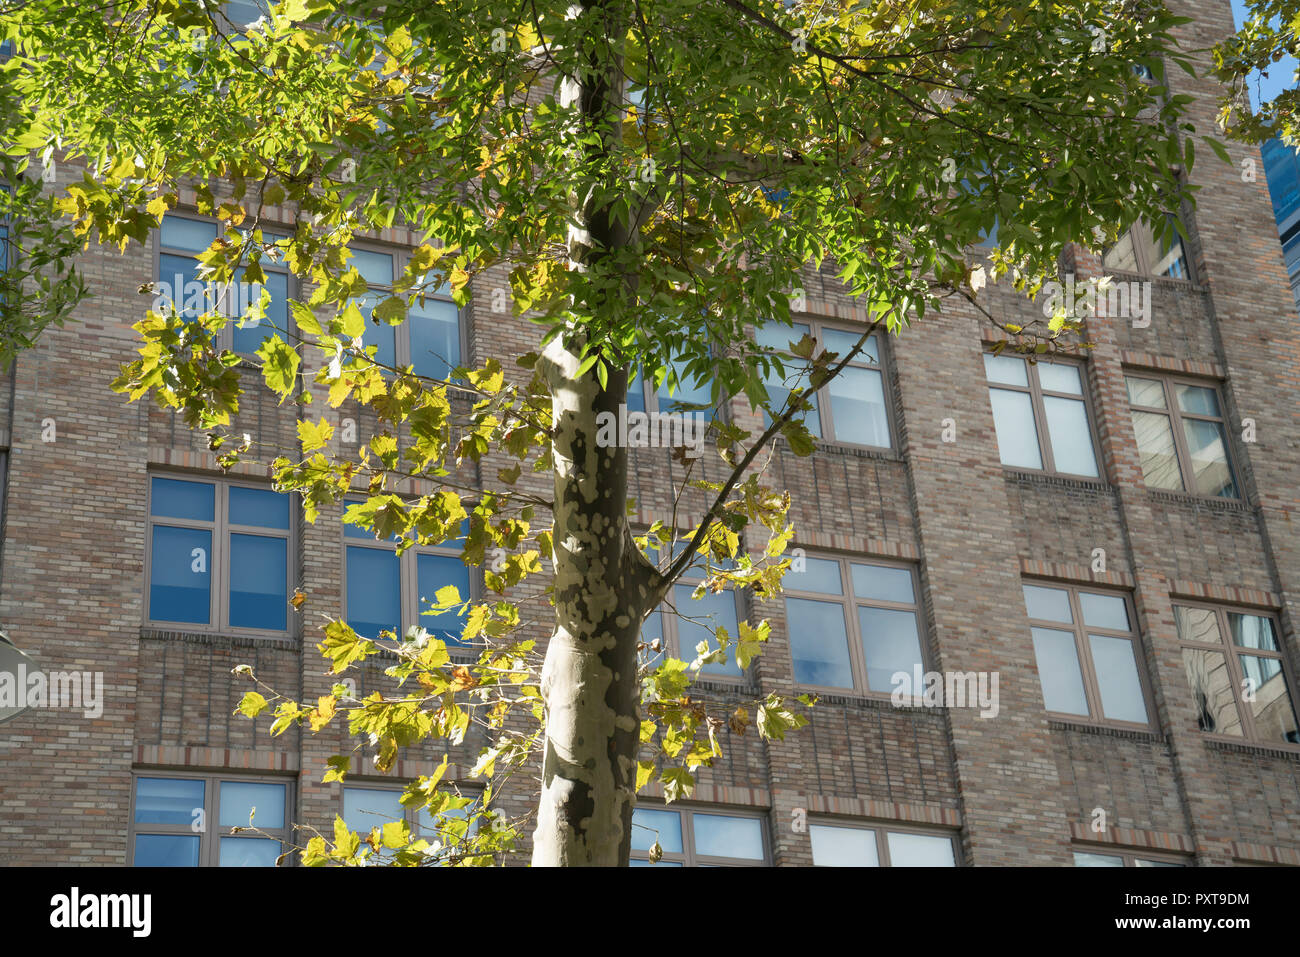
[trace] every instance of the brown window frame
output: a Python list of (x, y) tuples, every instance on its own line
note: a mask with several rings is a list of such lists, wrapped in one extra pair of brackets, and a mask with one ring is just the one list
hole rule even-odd
[[(772, 867), (772, 837), (770, 833), (770, 815), (767, 809), (733, 807), (724, 805), (692, 804), (646, 800), (638, 800), (637, 807), (655, 811), (680, 813), (683, 852), (664, 852), (660, 862), (677, 863), (684, 867), (709, 866), (751, 867)], [(763, 859), (739, 858), (697, 854), (695, 847), (695, 833), (694, 818), (698, 813), (707, 816), (753, 819), (758, 821), (763, 847)], [(648, 861), (648, 851), (633, 848), (630, 853), (630, 860)], [(644, 826), (634, 824), (634, 828)]]
[[(793, 679), (798, 688), (833, 694), (857, 696), (888, 700), (892, 699), (892, 689), (877, 690), (869, 687), (860, 625), (857, 609), (863, 606), (914, 613), (922, 671), (927, 671), (929, 659), (929, 630), (921, 595), (918, 564), (899, 560), (808, 551), (805, 558), (837, 562), (840, 567), (841, 595), (790, 588), (790, 572), (784, 577), (782, 594), (787, 642), (789, 646), (793, 678), (794, 656), (794, 638), (785, 598), (794, 598), (840, 604), (846, 621), (846, 639), (849, 645), (850, 670), (853, 687), (806, 684)], [(911, 577), (913, 601), (910, 605), (877, 599), (859, 598), (852, 591), (852, 568), (854, 564), (900, 569), (908, 571)]]
[[(1067, 592), (1072, 623), (1028, 617), (1029, 627), (1074, 632), (1076, 658), (1080, 665), (1081, 678), (1089, 714), (1083, 715), (1048, 710), (1044, 700), (1044, 713), (1052, 718), (1073, 723), (1132, 730), (1152, 730), (1155, 726), (1153, 690), (1147, 672), (1142, 636), (1136, 625), (1137, 619), (1131, 593), (1081, 586), (1059, 581), (1024, 578), (1021, 585)], [(1102, 704), (1101, 692), (1089, 638), (1091, 634), (1128, 640), (1132, 649), (1147, 719), (1142, 723), (1106, 718)], [(1122, 598), (1130, 625), (1128, 632), (1085, 624), (1080, 594), (1093, 594), (1111, 598)]]
[[(1285, 690), (1288, 694), (1294, 720), (1300, 725), (1300, 714), (1297, 709), (1295, 676), (1285, 650), (1286, 646), (1279, 618), (1274, 611), (1251, 607), (1175, 599), (1172, 603), (1180, 651), (1187, 649), (1218, 652), (1224, 656), (1229, 672), (1231, 689), (1241, 731), (1240, 735), (1197, 729), (1200, 733), (1217, 740), (1238, 743), (1247, 743), (1300, 752), (1300, 744), (1263, 738), (1258, 734), (1253, 710), (1241, 695), (1245, 679), (1238, 656), (1243, 653), (1279, 661)], [(1232, 643), (1228, 617), (1232, 613), (1269, 619), (1279, 651), (1236, 646)], [(1220, 639), (1216, 642), (1185, 640), (1178, 625), (1180, 607), (1214, 612)], [(1188, 686), (1185, 693), (1192, 694)]]
[[(1026, 466), (1001, 464), (1004, 469), (1036, 475), (1040, 474), (1055, 475), (1092, 481), (1106, 481), (1103, 460), (1096, 427), (1096, 417), (1093, 410), (1086, 363), (1081, 361), (1059, 360), (1057, 364), (1072, 365), (1079, 373), (1081, 393), (1075, 394), (1046, 389), (1042, 385), (1038, 370), (1042, 361), (1031, 362), (1026, 358), (1003, 350), (995, 355), (999, 358), (1020, 359), (1026, 366), (1027, 387), (994, 381), (986, 378), (987, 390), (999, 389), (1029, 395), (1039, 452), (1043, 467), (1037, 470)], [(1044, 396), (1083, 403), (1085, 412), (1089, 441), (1092, 449), (1096, 474), (1090, 475), (1063, 471), (1057, 468), (1048, 425)], [(983, 355), (994, 355), (989, 350)], [(997, 441), (995, 420), (995, 442)]]
[[(1156, 267), (1170, 258), (1168, 252), (1161, 261), (1150, 262), (1147, 251), (1155, 246), (1154, 233), (1149, 223), (1139, 220), (1122, 233), (1115, 243), (1103, 251), (1101, 258), (1103, 267), (1108, 272), (1112, 271), (1127, 274), (1194, 284), (1196, 276), (1186, 243), (1171, 222), (1170, 228), (1177, 242), (1185, 276), (1172, 276), (1155, 272)], [(1130, 236), (1135, 266), (1133, 270), (1123, 269), (1106, 263), (1106, 258), (1119, 244), (1125, 236)], [(1190, 233), (1180, 213), (1169, 210), (1165, 217), (1182, 224), (1184, 231)]]
[[(947, 838), (952, 844), (953, 868), (963, 867), (959, 834), (953, 830), (937, 828), (928, 828), (900, 822), (835, 818), (820, 816), (809, 818), (809, 841), (811, 846), (811, 830), (814, 826), (870, 831), (874, 833), (877, 857), (877, 867), (893, 867), (888, 846), (888, 835), (892, 833), (906, 834), (937, 838)], [(813, 866), (831, 867), (835, 865), (819, 865), (814, 861)]]
[[(1169, 852), (1138, 850), (1105, 846), (1075, 844), (1071, 846), (1072, 855), (1085, 854), (1122, 859), (1122, 867), (1141, 867), (1143, 862), (1154, 862), (1158, 865), (1170, 865), (1182, 867), (1193, 867), (1195, 863), (1194, 858)], [(1081, 866), (1075, 863), (1075, 867)]]
[[(1126, 368), (1122, 371), (1125, 382), (1125, 397), (1130, 410), (1129, 421), (1134, 433), (1134, 441), (1141, 459), (1142, 449), (1138, 444), (1136, 423), (1132, 415), (1133, 411), (1164, 415), (1169, 421), (1183, 489), (1173, 489), (1147, 484), (1144, 470), (1144, 487), (1216, 501), (1243, 501), (1239, 470), (1235, 465), (1225, 397), (1221, 381)], [(1199, 491), (1182, 425), (1182, 418), (1219, 423), (1223, 427), (1225, 463), (1232, 481), (1234, 494), (1230, 496), (1212, 495)], [(1218, 417), (1184, 412), (1178, 406), (1174, 387), (1179, 384), (1213, 390), (1222, 414)], [(1166, 408), (1134, 405), (1128, 391), (1129, 378), (1161, 382)]]

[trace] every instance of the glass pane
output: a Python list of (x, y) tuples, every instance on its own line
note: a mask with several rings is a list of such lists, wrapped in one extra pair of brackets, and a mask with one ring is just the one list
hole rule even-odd
[(1227, 460), (1226, 449), (1226, 437), (1222, 423), (1183, 418), (1182, 422), (1198, 492), (1202, 494), (1229, 498), (1236, 497), (1235, 486)]
[(1218, 644), (1221, 640), (1217, 615), (1213, 610), (1209, 609), (1177, 605), (1174, 608), (1177, 631), (1181, 640), (1187, 642), (1197, 642)]
[(755, 341), (757, 345), (776, 350), (788, 354), (790, 342), (797, 342), (805, 335), (810, 334), (810, 326), (803, 323), (794, 323), (789, 327), (775, 321), (771, 320), (755, 328)]
[(634, 808), (631, 836), (631, 849), (636, 850), (648, 850), (657, 840), (666, 853), (683, 853), (683, 848), (680, 816), (678, 812), (644, 807)]
[(875, 831), (863, 828), (851, 828), (812, 824), (809, 828), (814, 866), (875, 867), (879, 865)]
[(1272, 621), (1270, 617), (1230, 612), (1227, 615), (1232, 643), (1239, 647), (1273, 651), (1280, 651)]
[(454, 608), (435, 614), (425, 614), (437, 600), (436, 596), (439, 589), (453, 584), (458, 590), (462, 601), (467, 601), (471, 598), (470, 591), (469, 569), (459, 558), (441, 555), (419, 554), (417, 558), (418, 591), (420, 616), (417, 623), (436, 638), (455, 645), (464, 645), (460, 638), (465, 623)]
[(649, 647), (656, 640), (660, 642), (660, 648), (663, 649), (662, 613), (658, 608), (650, 613), (642, 624), (640, 635), (640, 640), (648, 646), (639, 652), (639, 661), (647, 667), (652, 669), (659, 666), (664, 656), (664, 650), (656, 652)]
[(1124, 867), (1123, 858), (1118, 856), (1074, 851), (1074, 865), (1078, 867)]
[(160, 835), (138, 834), (135, 838), (133, 865), (139, 867), (198, 867), (200, 839), (198, 835)]
[(405, 820), (404, 810), (399, 802), (402, 791), (366, 788), (344, 788), (343, 811), (343, 820), (349, 828), (364, 835), (374, 827), (382, 828), (384, 824)]
[(190, 219), (172, 215), (165, 215), (160, 228), (160, 241), (162, 246), (194, 252), (202, 252), (208, 249), (217, 236), (217, 228), (215, 223)]
[[(822, 329), (823, 346), (825, 351), (834, 352), (841, 358), (847, 355), (853, 348), (861, 337), (861, 333), (834, 329)], [(862, 363), (879, 364), (879, 355), (877, 337), (873, 333), (853, 360), (854, 364)]]
[(695, 380), (685, 372), (686, 363), (674, 361), (671, 366), (681, 379), (678, 385), (674, 386), (672, 395), (669, 394), (670, 386), (667, 373), (660, 385), (657, 394), (660, 411), (672, 411), (675, 403), (694, 404), (712, 404), (712, 381), (707, 379), (699, 381)]
[(692, 820), (696, 855), (704, 856), (729, 857), (756, 860), (763, 860), (763, 841), (760, 821), (756, 818), (695, 813)]
[(212, 304), (208, 291), (208, 283), (198, 278), (198, 262), (190, 257), (176, 256), (163, 253), (160, 257), (158, 282), (161, 288), (156, 288), (155, 301), (152, 307), (157, 311), (166, 312), (169, 306), (173, 306), (178, 314), (187, 318), (193, 318), (206, 312)]
[(1129, 400), (1132, 405), (1163, 409), (1167, 407), (1164, 388), (1161, 381), (1137, 377), (1127, 376), (1125, 379)]
[(899, 671), (907, 674), (910, 687), (915, 667), (923, 665), (915, 615), (911, 612), (860, 606), (858, 612), (864, 651), (869, 689), (878, 692), (887, 692), (893, 689), (893, 675)]
[(853, 563), (851, 567), (853, 592), (857, 598), (896, 602), (909, 604), (914, 602), (912, 574), (908, 569), (884, 566)]
[(156, 621), (206, 624), (210, 622), (211, 550), (211, 530), (180, 528), (157, 525), (152, 530), (149, 618)]
[(646, 412), (645, 388), (640, 368), (636, 367), (632, 370), (627, 389), (626, 406), (628, 411)]
[(1112, 247), (1103, 253), (1103, 265), (1105, 269), (1126, 272), (1137, 273), (1138, 269), (1131, 231), (1122, 235)]
[(285, 784), (235, 781), (222, 781), (219, 785), (219, 827), (249, 826), (249, 814), (255, 810), (254, 825), (265, 830), (285, 827), (284, 812), (286, 799)]
[(1143, 859), (1135, 859), (1133, 863), (1134, 867), (1182, 867), (1186, 865), (1167, 861)]
[(1002, 464), (1017, 467), (1041, 469), (1042, 463), (1034, 421), (1030, 396), (1024, 393), (992, 388), (989, 393), (995, 421), (995, 430)]
[(888, 832), (887, 837), (891, 867), (955, 867), (952, 839), (945, 837), (895, 832)]
[(1193, 414), (1220, 417), (1221, 415), (1216, 389), (1178, 383), (1174, 383), (1174, 390), (1179, 408), (1184, 412)]
[(1084, 624), (1099, 628), (1128, 631), (1129, 627), (1126, 602), (1122, 597), (1085, 592), (1079, 592), (1079, 598)]
[(789, 629), (795, 680), (801, 684), (851, 688), (853, 683), (843, 606), (838, 603), (792, 598), (786, 598), (787, 625)]
[[(288, 276), (282, 273), (267, 271), (264, 288), (270, 292), (270, 300), (265, 309), (263, 318), (245, 324), (242, 328), (238, 325), (233, 326), (233, 351), (244, 354), (254, 354), (266, 337), (278, 330), (288, 332)], [(255, 304), (260, 301), (262, 285), (241, 286), (240, 296), (246, 301), (238, 303), (234, 315), (241, 317), (249, 301)], [(237, 278), (242, 282), (243, 270), (237, 271)]]
[(686, 866), (680, 861), (674, 861), (662, 860), (652, 865), (648, 860), (644, 859), (632, 858), (629, 862), (629, 866), (634, 867), (669, 867), (678, 868)]
[(1067, 590), (1031, 585), (1023, 585), (1022, 589), (1029, 618), (1069, 623), (1073, 622)]
[(828, 386), (836, 441), (875, 447), (888, 447), (890, 444), (881, 373), (877, 370), (846, 367)]
[(1089, 635), (1093, 664), (1096, 673), (1104, 718), (1146, 724), (1148, 720), (1132, 642), (1128, 639), (1096, 635)]
[(460, 331), (457, 306), (453, 303), (443, 300), (427, 299), (422, 307), (417, 303), (409, 310), (407, 323), (410, 339), (411, 362), (416, 374), (435, 379), (445, 380), (450, 378), (450, 371), (461, 363)]
[(1085, 405), (1082, 401), (1044, 395), (1043, 402), (1052, 452), (1057, 472), (1069, 474), (1096, 477), (1098, 472)]
[(134, 820), (136, 824), (162, 824), (190, 826), (196, 818), (195, 811), (205, 807), (205, 781), (194, 779), (142, 778), (135, 781), (136, 794)]
[(1258, 738), (1265, 741), (1300, 744), (1295, 715), (1280, 659), (1242, 654), (1238, 656), (1245, 682), (1243, 696), (1254, 718)]
[(232, 485), (229, 489), (229, 521), (236, 525), (254, 526), (288, 530), (290, 514), (289, 508), (290, 500), (289, 495), (266, 489), (255, 489)]
[(347, 265), (357, 268), (366, 284), (386, 286), (393, 282), (393, 257), (388, 254), (359, 249), (351, 249), (352, 256)]
[[(697, 601), (691, 598), (695, 586), (681, 584), (674, 586), (674, 600), (679, 617), (677, 621), (681, 658), (689, 662), (695, 658), (697, 645), (704, 640), (712, 650), (719, 647), (714, 635), (718, 627), (725, 627), (734, 645), (739, 633), (735, 593), (730, 591), (706, 595)], [(738, 677), (742, 674), (733, 652), (729, 650), (726, 662), (703, 665), (700, 670), (701, 674)]]
[(288, 544), (287, 539), (232, 533), (230, 537), (230, 573), (229, 618), (232, 627), (282, 631), (287, 628), (288, 576)]
[(797, 570), (793, 565), (784, 578), (784, 587), (796, 591), (805, 591), (836, 595), (843, 595), (840, 562), (824, 559), (804, 558), (802, 570)]
[(1201, 731), (1241, 737), (1242, 732), (1235, 702), (1231, 678), (1223, 653), (1186, 647), (1182, 650), (1185, 671), (1197, 713), (1198, 726)]
[(280, 842), (262, 838), (227, 837), (222, 836), (219, 845), (219, 867), (273, 867), (282, 850)]
[(992, 382), (1028, 387), (1028, 377), (1026, 361), (1018, 357), (985, 353), (983, 356), (987, 381)]
[[(784, 377), (774, 370), (764, 375), (763, 382), (769, 396), (769, 407), (779, 414), (787, 401), (792, 387), (808, 388), (808, 380), (805, 365), (799, 360), (785, 360), (783, 364)], [(820, 438), (822, 434), (820, 418), (820, 397), (818, 392), (807, 396), (813, 408), (803, 416), (804, 424), (813, 436)], [(771, 425), (772, 418), (765, 410), (764, 419), (766, 425)]]
[(386, 297), (375, 292), (371, 292), (354, 299), (365, 320), (365, 329), (361, 337), (363, 349), (374, 345), (376, 349), (373, 359), (377, 364), (391, 368), (396, 366), (396, 327), (383, 322), (372, 322), (373, 309)]
[(1182, 491), (1184, 487), (1179, 467), (1169, 420), (1165, 414), (1132, 411), (1134, 428), (1146, 486)]
[(395, 553), (386, 549), (351, 547), (347, 549), (347, 605), (348, 623), (360, 637), (375, 639), (382, 630), (400, 631), (400, 605), (401, 595), (399, 561)]
[[(344, 536), (356, 538), (373, 542), (378, 540), (373, 532), (359, 525), (344, 521)], [(346, 515), (347, 507), (353, 505), (364, 504), (364, 500), (354, 499), (346, 499), (344, 511)], [(392, 534), (386, 540), (392, 542), (400, 541), (400, 535)]]
[(1041, 628), (1031, 628), (1045, 709), (1052, 712), (1085, 716), (1089, 714), (1073, 633)]
[(1050, 392), (1062, 392), (1081, 396), (1083, 393), (1079, 367), (1073, 364), (1065, 363), (1038, 363), (1037, 368), (1040, 384), (1043, 389)]
[(215, 509), (215, 488), (213, 484), (160, 478), (152, 478), (151, 483), (152, 488), (151, 503), (151, 514), (155, 516), (182, 518), (201, 521), (213, 521)]

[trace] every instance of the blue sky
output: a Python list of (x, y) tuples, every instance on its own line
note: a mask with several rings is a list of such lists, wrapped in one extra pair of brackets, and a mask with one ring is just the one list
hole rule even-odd
[[(1252, 105), (1258, 109), (1261, 94), (1264, 100), (1272, 99), (1278, 92), (1295, 87), (1295, 71), (1298, 63), (1291, 57), (1287, 57), (1271, 66), (1268, 77), (1252, 81), (1249, 86)], [(1230, 0), (1235, 23), (1239, 28), (1246, 15), (1247, 5), (1245, 0)]]

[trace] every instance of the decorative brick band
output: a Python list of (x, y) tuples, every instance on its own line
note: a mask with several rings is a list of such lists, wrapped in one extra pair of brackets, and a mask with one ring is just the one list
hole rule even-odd
[(1233, 841), (1232, 848), (1234, 858), (1240, 860), (1291, 866), (1300, 866), (1300, 849), (1288, 847)]
[(1242, 586), (1227, 586), (1194, 582), (1187, 580), (1172, 579), (1169, 583), (1169, 591), (1173, 596), (1233, 604), (1258, 606), (1275, 610), (1281, 608), (1283, 603), (1280, 595), (1270, 591)]
[(1133, 589), (1134, 582), (1131, 576), (1122, 571), (1093, 572), (1089, 566), (1051, 562), (1020, 558), (1021, 574), (1030, 577), (1113, 586), (1118, 588)]
[(1117, 846), (1191, 854), (1195, 853), (1195, 844), (1189, 835), (1177, 832), (1162, 832), (1127, 828), (1111, 827), (1103, 834), (1098, 834), (1092, 831), (1089, 825), (1072, 821), (1070, 827), (1072, 840), (1085, 843), (1112, 845)]
[(213, 768), (296, 773), (300, 770), (300, 755), (295, 751), (276, 751), (163, 745), (137, 745), (135, 749), (135, 765), (140, 766), (155, 766), (189, 770), (203, 768)]
[(867, 557), (889, 558), (908, 561), (918, 561), (920, 557), (918, 548), (906, 543), (836, 534), (808, 531), (799, 534), (796, 544), (819, 549), (837, 550)]
[(161, 446), (150, 446), (148, 452), (148, 464), (152, 466), (163, 466), (181, 469), (189, 469), (227, 475), (267, 478), (271, 477), (271, 468), (269, 464), (246, 460), (242, 460), (227, 470), (223, 470), (218, 463), (216, 454), (206, 450), (192, 450), (174, 449)]
[[(420, 236), (411, 230), (401, 227), (390, 227), (378, 230), (354, 229), (354, 236), (361, 239), (369, 239), (397, 245), (410, 246), (420, 245)], [(298, 213), (280, 205), (264, 205), (259, 210), (260, 219), (265, 227), (273, 229), (278, 225), (290, 230), (297, 219)], [(178, 191), (178, 207), (187, 207), (192, 211), (197, 209), (198, 196), (193, 188), (182, 186)], [(228, 193), (217, 193), (215, 199), (220, 200), (225, 199)], [(177, 211), (184, 212), (184, 208)]]
[[(770, 792), (764, 789), (705, 784), (697, 784), (688, 803), (727, 804), (737, 806), (760, 808), (772, 808), (772, 800)], [(643, 797), (662, 799), (664, 795), (662, 784), (658, 782), (652, 782), (643, 787), (639, 793)]]
[(1183, 359), (1130, 350), (1121, 350), (1121, 360), (1124, 365), (1139, 367), (1178, 374), (1217, 378), (1221, 379), (1225, 377), (1222, 367), (1215, 362)]
[[(437, 770), (441, 763), (422, 759), (397, 759), (388, 773), (379, 771), (366, 759), (359, 762), (364, 770), (354, 770), (349, 772), (345, 781), (354, 779), (375, 782), (381, 781), (404, 785), (421, 776), (430, 776)], [(442, 781), (454, 783), (468, 778), (468, 772), (457, 764), (449, 763), (442, 777)], [(319, 767), (318, 774), (323, 774), (326, 766), (322, 762)]]
[(962, 826), (961, 814), (957, 809), (933, 805), (881, 801), (873, 799), (811, 794), (806, 797), (808, 813), (813, 814), (822, 814), (958, 828)]

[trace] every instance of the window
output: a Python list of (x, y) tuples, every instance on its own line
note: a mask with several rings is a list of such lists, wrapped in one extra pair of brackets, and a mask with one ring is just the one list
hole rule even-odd
[[(685, 362), (672, 362), (674, 370), (680, 377), (680, 382), (671, 396), (667, 374), (657, 389), (637, 370), (633, 372), (628, 384), (626, 405), (629, 412), (674, 412), (678, 404), (712, 406), (712, 381), (691, 382), (684, 371)], [(711, 409), (687, 410), (685, 414), (712, 417), (716, 412)]]
[[(462, 541), (453, 539), (436, 546), (414, 546), (400, 556), (396, 554), (396, 537), (381, 541), (364, 528), (344, 522), (346, 578), (345, 619), (358, 635), (373, 640), (385, 629), (401, 636), (412, 626), (423, 627), (434, 637), (443, 640), (451, 647), (464, 646), (460, 639), (463, 625), (454, 608), (435, 614), (423, 613), (436, 599), (437, 590), (454, 584), (463, 600), (469, 600), (472, 594), (469, 568), (461, 561)], [(360, 504), (361, 500), (348, 498), (346, 505)]]
[(406, 808), (400, 804), (403, 789), (351, 785), (343, 788), (343, 820), (349, 829), (365, 836), (374, 828), (382, 829), (385, 824), (404, 820), (410, 827), (412, 840), (424, 839), (433, 845), (434, 841), (451, 847), (467, 834), (472, 835), (478, 826), (476, 820), (458, 834), (450, 821), (457, 819), (463, 821), (474, 811), (473, 802), (464, 807), (444, 810), (443, 817), (448, 823), (447, 829), (440, 830), (434, 817), (426, 808)]
[[(885, 399), (879, 335), (873, 334), (851, 364), (822, 389), (808, 397), (813, 406), (804, 423), (814, 436), (831, 442), (888, 449), (891, 445), (889, 422)], [(779, 352), (785, 373), (784, 379), (774, 371), (763, 380), (774, 410), (780, 410), (793, 387), (807, 387), (806, 364), (796, 358), (789, 358), (789, 344), (809, 334), (818, 340), (819, 351), (832, 351), (842, 357), (848, 354), (861, 336), (861, 332), (829, 327), (818, 321), (794, 323), (792, 328), (770, 321), (756, 330), (755, 344)], [(770, 424), (771, 418), (765, 414), (765, 422)]]
[(741, 593), (730, 589), (717, 593), (707, 593), (698, 600), (692, 598), (696, 585), (705, 578), (702, 569), (693, 567), (688, 569), (673, 586), (666, 608), (654, 609), (642, 625), (641, 640), (648, 644), (659, 639), (663, 653), (656, 654), (648, 649), (643, 653), (644, 661), (654, 668), (665, 655), (689, 662), (695, 658), (698, 644), (706, 640), (711, 650), (718, 647), (714, 632), (723, 626), (731, 637), (732, 645), (725, 662), (702, 665), (699, 673), (704, 676), (739, 678), (743, 675), (734, 654), (734, 644), (739, 634), (739, 623), (744, 617)]
[(734, 811), (718, 812), (651, 804), (639, 804), (633, 812), (630, 866), (650, 866), (649, 849), (657, 840), (663, 852), (662, 859), (655, 866), (679, 867), (688, 866), (763, 866), (769, 863), (766, 829), (763, 818), (755, 813)]
[(1239, 498), (1229, 458), (1226, 425), (1217, 389), (1211, 386), (1176, 379), (1135, 374), (1125, 376), (1133, 423), (1145, 482), (1150, 487), (1224, 498)]
[(372, 312), (379, 303), (393, 294), (392, 287), (396, 277), (404, 271), (404, 256), (394, 252), (352, 247), (350, 265), (356, 267), (370, 290), (356, 301), (367, 322), (363, 340), (365, 346), (376, 345), (375, 362), (390, 367), (412, 366), (417, 375), (442, 380), (450, 379), (450, 372), (462, 363), (459, 311), (450, 298), (442, 295), (426, 294), (422, 304), (418, 296), (408, 310), (406, 319), (399, 327), (372, 320)]
[(785, 575), (785, 607), (795, 680), (799, 685), (829, 688), (847, 688), (869, 693), (890, 694), (893, 674), (904, 671), (911, 680), (915, 669), (923, 665), (913, 569), (908, 567), (878, 564), (850, 560), (806, 557), (801, 571), (794, 567)]
[(882, 826), (836, 825), (809, 822), (814, 866), (848, 867), (957, 867), (953, 835)]
[(265, 317), (252, 319), (240, 326), (232, 321), (219, 334), (216, 345), (220, 348), (251, 356), (273, 331), (286, 332), (289, 328), (288, 301), (291, 277), (283, 263), (270, 261), (265, 255), (258, 264), (265, 277), (265, 283), (246, 283), (244, 279), (248, 266), (237, 268), (233, 283), (221, 284), (199, 279), (197, 255), (207, 250), (219, 235), (217, 222), (168, 213), (163, 219), (158, 235), (157, 281), (155, 288), (155, 310), (165, 310), (174, 305), (178, 313), (186, 319), (193, 319), (213, 309), (233, 319), (241, 317), (249, 305), (259, 303), (264, 289), (270, 293), (270, 300), (265, 309)]
[(1028, 614), (1045, 710), (1051, 713), (1082, 717), (1098, 722), (1150, 726), (1144, 683), (1138, 663), (1136, 640), (1127, 598), (1115, 594), (1024, 583), (1023, 594)]
[[(278, 857), (285, 852), (292, 806), (290, 784), (274, 779), (146, 772), (135, 775), (132, 804), (131, 857), (133, 866), (195, 867), (200, 866), (274, 866)], [(247, 827), (252, 826), (265, 834), (249, 832), (230, 834), (231, 827)]]
[(1073, 855), (1075, 867), (1184, 867), (1188, 864), (1169, 857), (1148, 856), (1146, 852), (1137, 853), (1126, 851), (1112, 851), (1108, 848), (1105, 853), (1099, 852), (1074, 850)]
[(1031, 363), (1019, 356), (984, 354), (984, 360), (1001, 462), (1011, 467), (1098, 478), (1097, 457), (1085, 399), (1080, 365), (1070, 363)]
[(1274, 617), (1205, 606), (1176, 604), (1174, 608), (1186, 676), (1198, 715), (1198, 727), (1205, 732), (1268, 743), (1300, 745), (1300, 737)]
[(1178, 227), (1178, 220), (1171, 212), (1167, 217), (1163, 236), (1157, 238), (1151, 226), (1142, 220), (1136, 223), (1102, 254), (1104, 269), (1145, 275), (1182, 279), (1192, 279)]
[(290, 496), (250, 484), (192, 480), (153, 475), (150, 480), (149, 504), (150, 524), (147, 566), (148, 621), (152, 624), (201, 626), (204, 630), (246, 630), (287, 633), (291, 541), (290, 520)]

